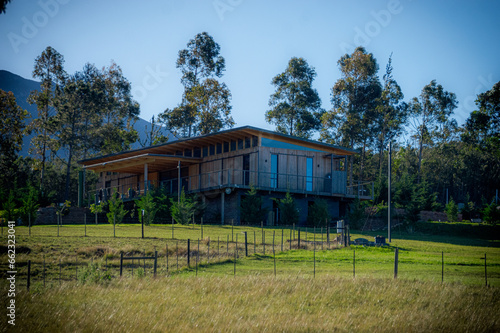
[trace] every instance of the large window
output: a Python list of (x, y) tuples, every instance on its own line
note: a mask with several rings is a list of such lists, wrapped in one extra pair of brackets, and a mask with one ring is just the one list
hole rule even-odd
[(312, 157), (308, 157), (307, 159), (306, 168), (306, 191), (312, 191), (313, 189), (313, 159)]
[(244, 185), (247, 186), (249, 185), (250, 181), (250, 156), (249, 154), (245, 154), (244, 156), (243, 154), (243, 177)]
[(271, 183), (271, 188), (278, 188), (278, 155), (276, 154), (271, 154), (271, 175), (270, 179)]

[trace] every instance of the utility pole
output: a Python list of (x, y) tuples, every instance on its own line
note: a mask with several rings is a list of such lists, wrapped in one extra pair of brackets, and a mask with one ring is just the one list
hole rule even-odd
[(390, 244), (391, 240), (391, 172), (392, 167), (391, 163), (392, 153), (392, 143), (390, 140), (389, 144), (388, 157), (388, 241)]

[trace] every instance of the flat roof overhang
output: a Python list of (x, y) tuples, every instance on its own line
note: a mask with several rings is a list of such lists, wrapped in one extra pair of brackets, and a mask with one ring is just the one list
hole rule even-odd
[(183, 166), (199, 163), (203, 159), (192, 157), (186, 157), (173, 155), (157, 154), (151, 154), (147, 153), (147, 154), (136, 155), (94, 164), (85, 165), (84, 168), (93, 171), (97, 173), (102, 172), (117, 172), (135, 174), (143, 174), (145, 165), (147, 163), (148, 172), (155, 172), (177, 168), (179, 160)]

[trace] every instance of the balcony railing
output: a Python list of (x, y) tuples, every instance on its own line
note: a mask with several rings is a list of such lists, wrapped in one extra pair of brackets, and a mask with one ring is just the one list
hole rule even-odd
[[(192, 193), (222, 188), (241, 188), (248, 189), (252, 186), (260, 190), (278, 191), (285, 192), (324, 195), (332, 195), (352, 197), (358, 196), (363, 199), (371, 199), (373, 191), (373, 182), (355, 182), (348, 186), (346, 172), (336, 171), (325, 177), (316, 177), (293, 174), (287, 174), (228, 169), (179, 178), (183, 189), (188, 193)], [(125, 200), (132, 200), (142, 195), (150, 188), (159, 186), (173, 194), (177, 193), (179, 179), (175, 178), (158, 182), (152, 181), (130, 184), (125, 184), (89, 192), (93, 199), (89, 198), (90, 202), (105, 200), (113, 193), (117, 192)]]

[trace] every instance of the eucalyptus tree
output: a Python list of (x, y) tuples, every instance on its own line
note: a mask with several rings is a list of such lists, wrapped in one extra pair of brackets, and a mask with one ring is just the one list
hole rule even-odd
[(413, 129), (413, 136), (417, 142), (418, 148), (418, 183), (421, 179), (424, 146), (431, 145), (434, 139), (439, 137), (449, 126), (455, 124), (449, 119), (458, 103), (455, 94), (447, 91), (433, 79), (428, 85), (424, 86), (419, 97), (414, 97), (409, 104), (410, 120), (410, 124)]
[(269, 105), (273, 109), (266, 111), (266, 122), (275, 124), (278, 132), (305, 138), (310, 138), (314, 130), (318, 130), (321, 124), (320, 120), (323, 112), (321, 108), (321, 101), (316, 90), (311, 87), (314, 79), (317, 75), (314, 68), (309, 66), (306, 60), (302, 58), (293, 57), (289, 62), (286, 70), (273, 78), (271, 83), (276, 87), (276, 91), (270, 96)]
[(393, 140), (402, 134), (408, 118), (408, 109), (407, 105), (403, 100), (404, 96), (400, 87), (392, 75), (393, 68), (392, 65), (392, 53), (386, 67), (386, 72), (383, 77), (383, 89), (380, 96), (377, 101), (375, 112), (375, 131), (377, 146), (379, 153), (379, 175), (382, 171), (382, 164), (384, 148), (389, 141)]
[(55, 141), (53, 137), (53, 125), (52, 121), (55, 114), (54, 102), (60, 91), (60, 86), (63, 85), (67, 75), (63, 67), (64, 61), (64, 57), (49, 45), (35, 60), (34, 70), (32, 74), (33, 78), (41, 80), (40, 91), (36, 90), (31, 92), (28, 98), (29, 104), (36, 104), (38, 112), (37, 118), (30, 124), (30, 128), (35, 134), (32, 139), (33, 151), (40, 159), (40, 188), (43, 196), (44, 176), (48, 150), (55, 151)]
[(321, 140), (332, 143), (336, 143), (351, 148), (361, 148), (360, 176), (362, 179), (366, 148), (373, 139), (376, 126), (376, 106), (382, 90), (377, 74), (379, 68), (376, 59), (362, 47), (357, 47), (352, 54), (346, 54), (339, 59), (338, 63), (341, 73), (341, 77), (334, 85), (332, 89), (332, 100), (333, 108), (322, 116)]
[(220, 47), (208, 33), (202, 32), (189, 41), (186, 48), (179, 51), (176, 67), (180, 69), (182, 74), (181, 81), (184, 87), (182, 102), (175, 108), (167, 108), (163, 113), (159, 114), (158, 119), (177, 136), (187, 137), (214, 132), (226, 127), (232, 127), (234, 123), (230, 115), (231, 107), (229, 103), (231, 95), (226, 85), (218, 81), (225, 71), (225, 60), (220, 54)]
[(7, 193), (2, 192), (14, 188), (17, 172), (15, 165), (17, 154), (22, 148), (23, 141), (23, 137), (26, 128), (25, 124), (25, 120), (28, 116), (28, 112), (20, 107), (17, 103), (13, 92), (6, 92), (0, 89), (0, 195), (7, 198)]

